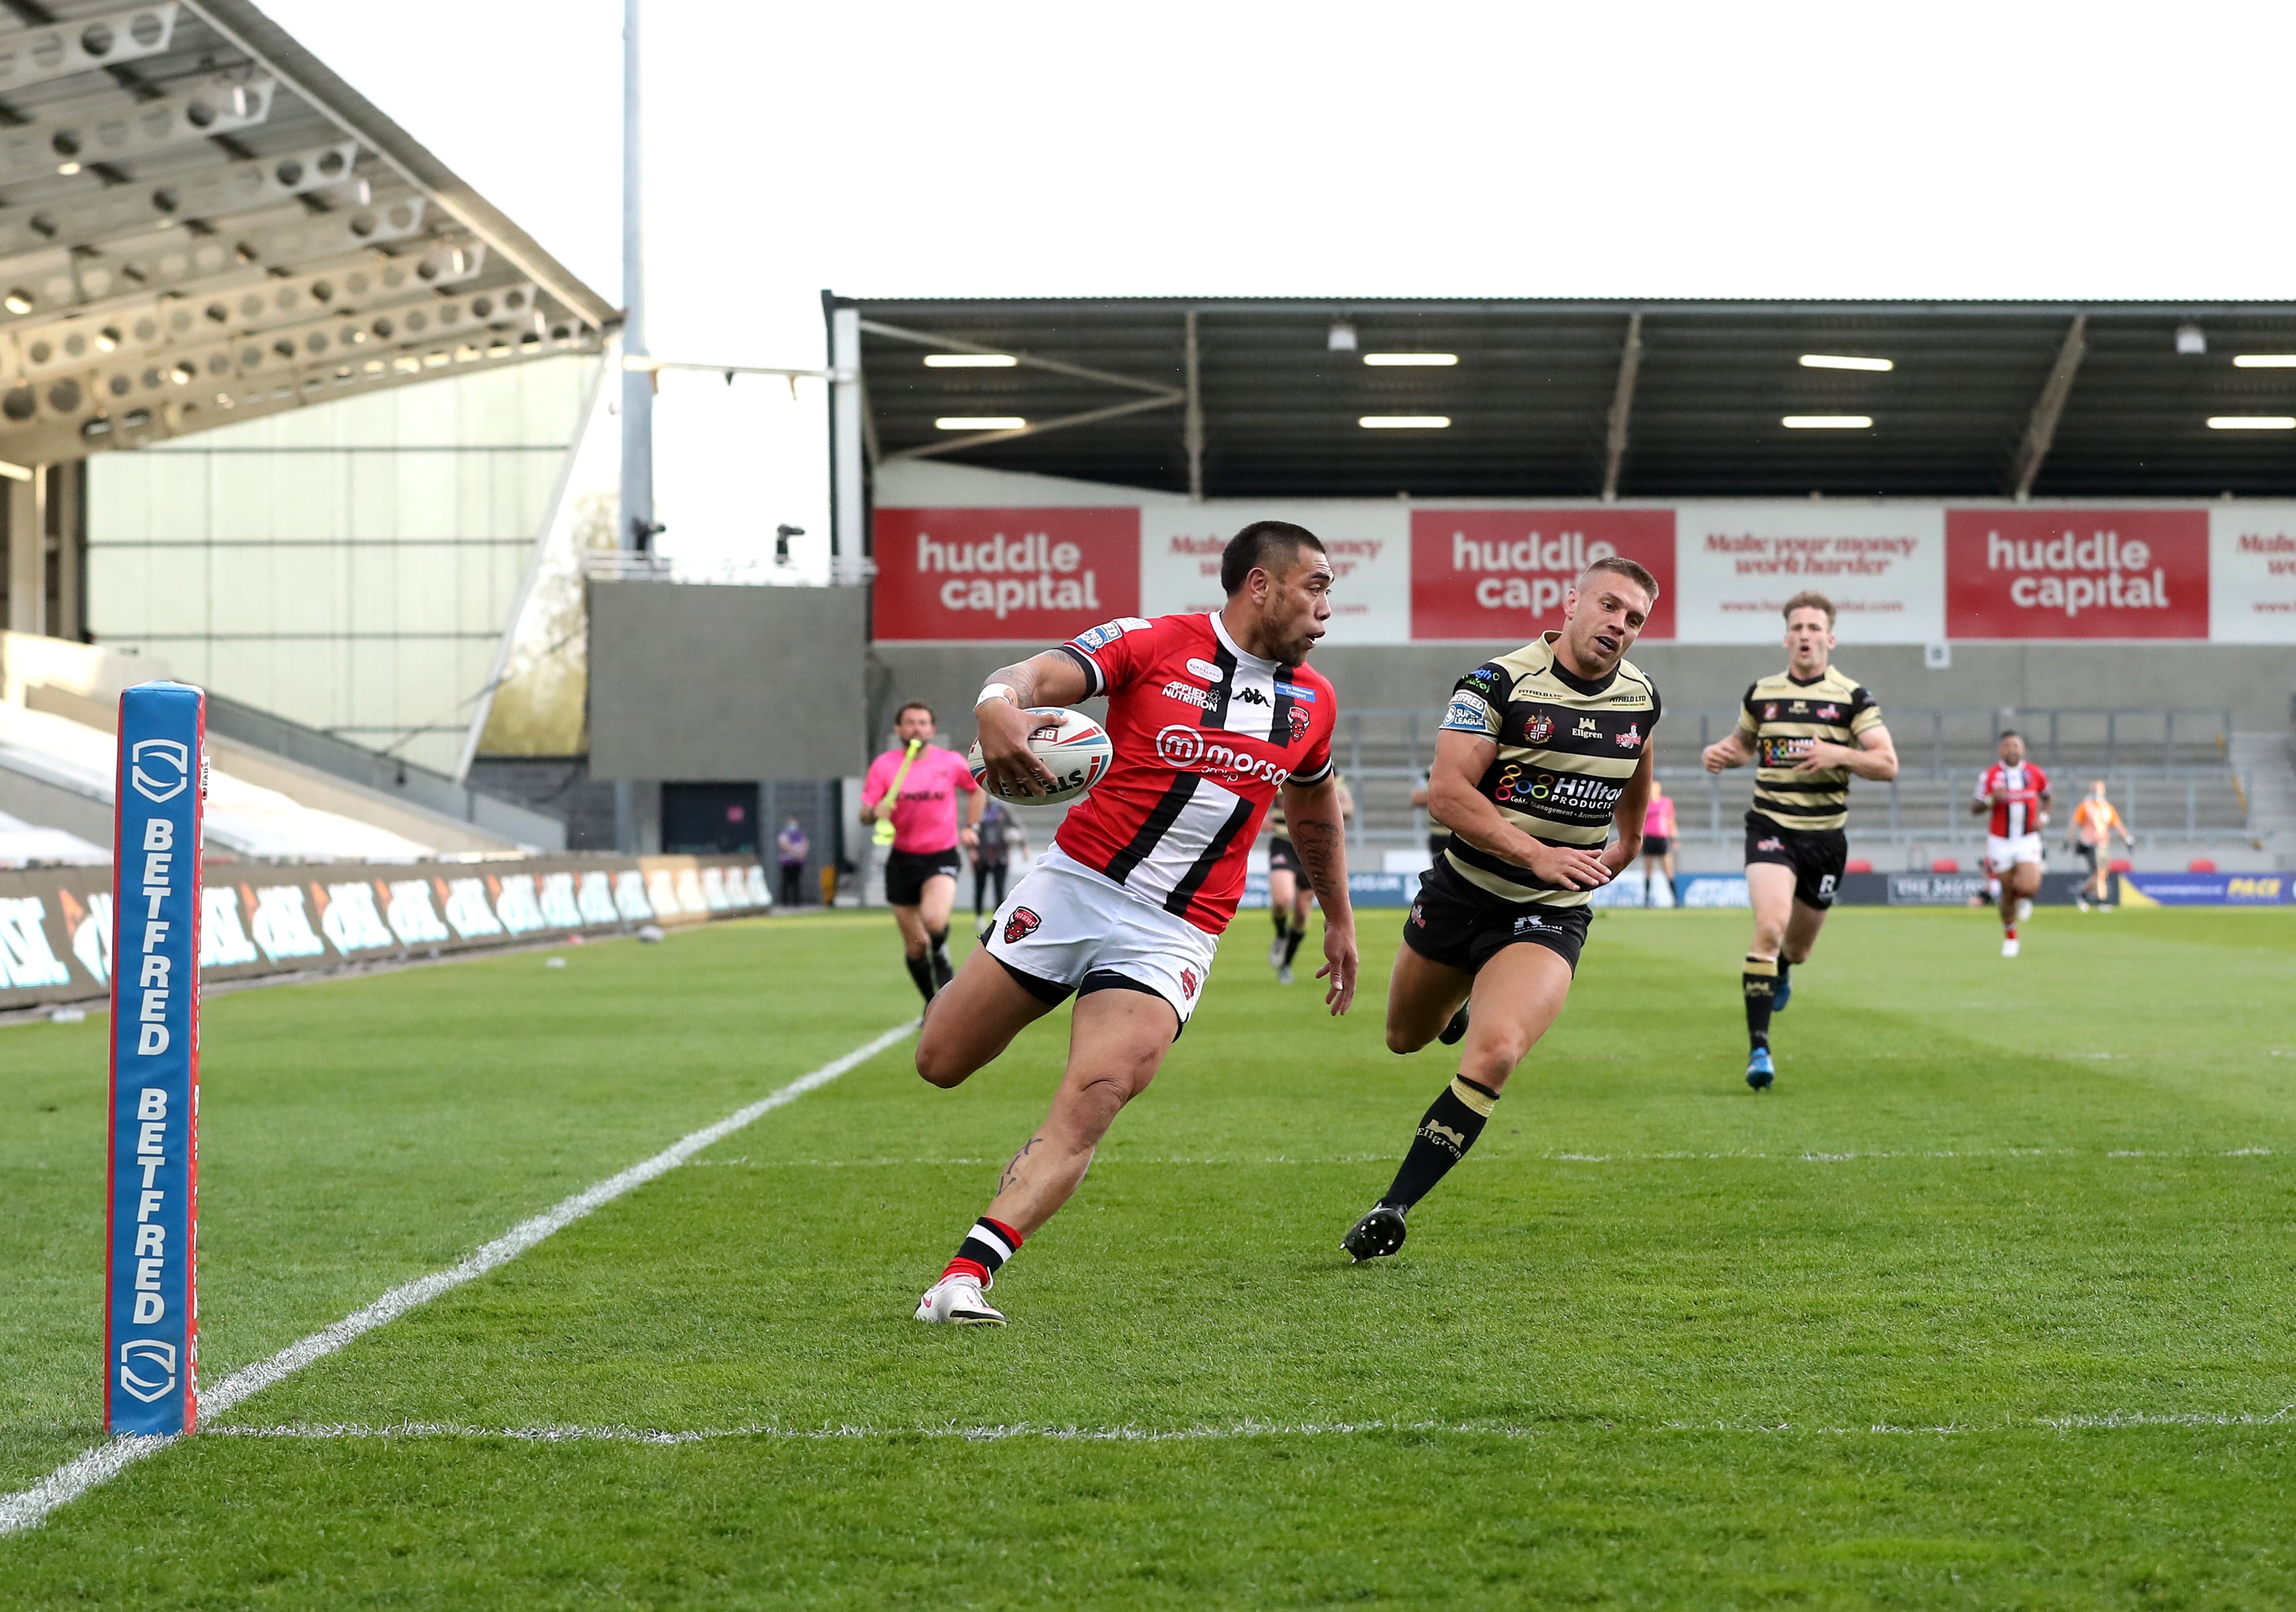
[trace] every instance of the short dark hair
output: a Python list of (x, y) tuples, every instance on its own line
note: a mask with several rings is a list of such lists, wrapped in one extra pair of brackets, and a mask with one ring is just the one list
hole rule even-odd
[(1793, 594), (1783, 607), (1782, 616), (1789, 621), (1795, 611), (1803, 609), (1817, 609), (1824, 614), (1830, 629), (1834, 626), (1836, 618), (1836, 608), (1829, 597), (1824, 593), (1814, 590), (1805, 590)]
[(2021, 734), (2017, 729), (2003, 729), (1997, 736), (1997, 745), (2000, 741), (2011, 738), (2018, 738), (2021, 741)]
[(1219, 576), (1225, 593), (1232, 597), (1241, 591), (1251, 569), (1258, 568), (1274, 572), (1279, 564), (1288, 564), (1303, 546), (1324, 552), (1322, 540), (1303, 527), (1278, 520), (1261, 520), (1246, 525), (1225, 546)]
[(1659, 596), (1660, 587), (1653, 575), (1644, 566), (1622, 555), (1612, 554), (1599, 557), (1588, 563), (1581, 574), (1581, 579), (1597, 571), (1607, 571), (1623, 577), (1644, 590), (1654, 605)]
[(922, 710), (937, 725), (937, 715), (932, 708), (923, 700), (911, 700), (904, 702), (898, 708), (894, 715), (894, 721), (897, 725), (910, 709)]

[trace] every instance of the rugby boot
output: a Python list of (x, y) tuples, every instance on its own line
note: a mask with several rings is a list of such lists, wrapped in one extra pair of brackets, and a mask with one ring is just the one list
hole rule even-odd
[(1380, 1204), (1365, 1214), (1346, 1235), (1341, 1245), (1356, 1264), (1397, 1253), (1407, 1235), (1404, 1210), (1392, 1205)]
[(947, 1275), (921, 1297), (914, 1317), (916, 1321), (968, 1326), (1004, 1326), (1007, 1318), (985, 1300), (982, 1284), (969, 1275)]
[(1439, 1042), (1445, 1045), (1455, 1045), (1463, 1039), (1468, 1029), (1470, 1014), (1469, 1004), (1463, 1002), (1439, 1035)]
[(1750, 1087), (1759, 1092), (1771, 1088), (1775, 1079), (1775, 1067), (1769, 1049), (1765, 1046), (1752, 1049), (1746, 1066), (1745, 1079)]
[(1294, 981), (1295, 978), (1292, 966), (1287, 962), (1279, 964), (1277, 973), (1277, 984), (1287, 986), (1292, 985)]
[(1790, 1001), (1792, 988), (1791, 973), (1783, 968), (1775, 984), (1771, 1004), (1771, 1011), (1773, 1014), (1784, 1011)]

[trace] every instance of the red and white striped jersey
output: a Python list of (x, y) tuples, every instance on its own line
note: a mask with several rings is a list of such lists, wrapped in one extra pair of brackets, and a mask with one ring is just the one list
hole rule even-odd
[(2030, 761), (2012, 766), (1997, 762), (1980, 776), (1972, 798), (1980, 802), (1987, 801), (1998, 790), (2002, 798), (1992, 806), (1988, 831), (1995, 838), (2013, 839), (2038, 831), (2042, 798), (2050, 790), (2046, 773)]
[(1161, 907), (1210, 935), (1224, 931), (1244, 890), (1246, 858), (1279, 786), (1286, 781), (1312, 784), (1330, 775), (1336, 701), (1332, 685), (1316, 672), (1255, 657), (1235, 644), (1217, 613), (1114, 619), (1058, 647), (1085, 670), (1091, 694), (1109, 696), (1107, 727), (1115, 754), (1110, 773), (1062, 822), (1054, 838), (1058, 851), (1144, 902)]

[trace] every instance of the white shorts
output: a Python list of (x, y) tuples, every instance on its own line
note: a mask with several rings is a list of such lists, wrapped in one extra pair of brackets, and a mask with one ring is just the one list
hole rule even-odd
[(1162, 908), (1148, 904), (1054, 847), (1020, 880), (996, 914), (988, 949), (1031, 994), (1054, 1005), (1074, 993), (1111, 988), (1137, 990), (1161, 997), (1172, 1006), (1184, 1028), (1201, 994), (1216, 951), (1218, 939)]
[(2012, 838), (1988, 835), (1987, 844), (1987, 866), (1996, 873), (2005, 871), (2019, 864), (2042, 864), (2044, 856), (2040, 835), (2036, 831)]

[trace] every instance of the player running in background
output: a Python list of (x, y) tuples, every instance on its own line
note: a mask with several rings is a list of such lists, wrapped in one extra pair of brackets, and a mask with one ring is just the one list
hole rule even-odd
[[(1300, 879), (1298, 854), (1291, 840), (1283, 804), (1279, 798), (1267, 817), (1269, 900), (1276, 933), (1269, 953), (1269, 965), (1276, 970), (1279, 984), (1293, 984), (1292, 964), (1303, 941), (1314, 896), (1311, 885)], [(1343, 825), (1353, 817), (1353, 798), (1343, 778), (1335, 773), (1333, 781), (1339, 795)]]
[[(873, 829), (890, 823), (892, 835), (885, 865), (885, 895), (895, 913), (909, 974), (927, 1003), (953, 978), (946, 942), (962, 859), (958, 846), (972, 847), (986, 798), (962, 755), (931, 744), (937, 727), (931, 708), (912, 700), (902, 706), (896, 716), (895, 746), (874, 759), (864, 780), (862, 822)], [(960, 791), (970, 795), (967, 823), (960, 831), (955, 798)]]
[(1645, 871), (1644, 906), (1652, 905), (1652, 888), (1661, 873), (1671, 899), (1675, 878), (1674, 842), (1677, 833), (1675, 801), (1665, 794), (1661, 783), (1653, 777), (1651, 782), (1651, 794), (1644, 820), (1642, 847)]
[(1625, 659), (1658, 596), (1657, 583), (1642, 566), (1617, 556), (1594, 561), (1566, 597), (1563, 626), (1460, 678), (1438, 732), (1430, 797), (1451, 832), (1410, 910), (1390, 986), (1386, 1042), (1396, 1053), (1417, 1051), (1470, 1007), (1457, 1074), (1424, 1115), (1390, 1189), (1346, 1235), (1341, 1246), (1358, 1262), (1396, 1253), (1406, 1239), (1407, 1212), (1460, 1160), (1483, 1130), (1512, 1072), (1555, 1020), (1567, 997), (1589, 924), (1591, 892), (1636, 861), (1653, 769), (1651, 735), (1661, 711), (1655, 685)]
[(1754, 930), (1741, 978), (1750, 1045), (1745, 1081), (1758, 1092), (1770, 1088), (1775, 1076), (1769, 1040), (1770, 1017), (1789, 1003), (1792, 967), (1807, 961), (1835, 896), (1847, 860), (1847, 799), (1851, 775), (1883, 782), (1896, 777), (1899, 763), (1874, 695), (1831, 664), (1835, 610), (1824, 594), (1803, 591), (1784, 606), (1788, 668), (1749, 685), (1734, 732), (1702, 752), (1710, 773), (1757, 763), (1756, 789), (1747, 817), (1746, 871)]
[(983, 1297), (997, 1270), (1071, 1195), (1118, 1111), (1147, 1087), (1200, 1000), (1218, 944), (1243, 893), (1246, 861), (1261, 818), (1280, 794), (1301, 868), (1323, 904), (1327, 1007), (1343, 1014), (1353, 999), (1358, 964), (1331, 745), (1336, 714), (1332, 685), (1301, 663), (1325, 630), (1333, 571), (1319, 540), (1302, 528), (1272, 520), (1246, 526), (1226, 547), (1220, 573), (1227, 603), (1216, 613), (1117, 619), (990, 676), (976, 708), (983, 760), (997, 793), (1011, 796), (1051, 787), (1052, 777), (1028, 749), (1029, 706), (1066, 706), (1105, 693), (1113, 767), (1056, 828), (1053, 846), (1003, 904), (991, 936), (928, 1012), (915, 1056), (919, 1074), (934, 1086), (954, 1087), (998, 1056), (1021, 1029), (1075, 994), (1069, 1061), (1046, 1122), (1006, 1166), (991, 1201), (914, 1312), (918, 1321), (1000, 1325), (1005, 1318)]
[(2111, 838), (2116, 831), (2132, 851), (2135, 841), (2123, 819), (2106, 797), (2106, 781), (2101, 778), (2091, 781), (2087, 796), (2076, 806), (2072, 818), (2072, 838), (2069, 842), (2086, 861), (2089, 875), (2076, 897), (2081, 912), (2088, 911), (2092, 902), (2101, 910), (2109, 910), (2106, 890), (2110, 871)]
[(1972, 804), (1972, 814), (1989, 816), (1986, 866), (2000, 881), (1999, 910), (2004, 928), (2002, 956), (2013, 958), (2020, 953), (2018, 925), (2031, 915), (2034, 896), (2040, 888), (2044, 855), (2040, 832), (2047, 827), (2051, 790), (2045, 771), (2026, 760), (2022, 738), (2012, 729), (2000, 735), (1997, 762), (1980, 776)]

